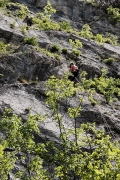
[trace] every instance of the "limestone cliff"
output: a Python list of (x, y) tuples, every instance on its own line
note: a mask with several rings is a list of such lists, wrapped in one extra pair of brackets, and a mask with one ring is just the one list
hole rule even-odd
[[(45, 103), (46, 96), (45, 95), (45, 88), (44, 84), (51, 75), (61, 78), (69, 69), (69, 64), (70, 60), (73, 60), (72, 47), (68, 39), (77, 39), (82, 42), (81, 55), (74, 59), (74, 60), (79, 67), (81, 72), (86, 70), (88, 79), (100, 76), (102, 68), (107, 68), (108, 70), (107, 77), (120, 78), (120, 46), (112, 44), (104, 43), (102, 45), (91, 39), (84, 38), (70, 32), (64, 32), (60, 30), (41, 30), (34, 28), (35, 25), (28, 29), (24, 35), (21, 31), (21, 27), (26, 24), (23, 23), (23, 19), (18, 18), (17, 21), (14, 17), (10, 17), (3, 11), (1, 11), (0, 18), (0, 41), (10, 44), (8, 53), (6, 53), (0, 56), (0, 115), (1, 117), (6, 107), (12, 108), (14, 112), (26, 120), (27, 116), (26, 109), (30, 109), (31, 113), (35, 114), (40, 113), (47, 114), (51, 113), (48, 106)], [(110, 23), (105, 12), (91, 5), (81, 1), (77, 1), (68, 0), (64, 1), (60, 0), (51, 0), (51, 5), (57, 10), (52, 18), (57, 22), (66, 21), (70, 23), (72, 28), (76, 28), (80, 32), (83, 26), (86, 22), (91, 28), (93, 35), (110, 33), (116, 35), (118, 38), (118, 43), (120, 43), (120, 23), (113, 25)], [(105, 100), (101, 94), (97, 93), (95, 99), (102, 103), (94, 107), (85, 96), (82, 113), (78, 120), (78, 125), (85, 122), (96, 122), (98, 127), (104, 129), (108, 133), (112, 133), (107, 131), (109, 126), (115, 139), (120, 140), (120, 100), (118, 96), (118, 101), (107, 104)], [(24, 44), (24, 37), (32, 37), (36, 37), (38, 45), (41, 49), (43, 48), (48, 50), (53, 44), (57, 44), (62, 49), (68, 48), (68, 55), (60, 53), (60, 60), (54, 57), (49, 57), (41, 50), (37, 50), (32, 45)], [(40, 125), (41, 131), (41, 139), (50, 139), (54, 141), (58, 141), (59, 133), (55, 123), (49, 117), (46, 122)], [(20, 0), (16, 2), (23, 3), (28, 6), (32, 15), (36, 17), (36, 12), (43, 12), (43, 9), (47, 2), (47, 0)], [(69, 102), (69, 106), (76, 105), (78, 97), (76, 94)], [(65, 123), (68, 127), (73, 125), (72, 119), (71, 121), (66, 114), (65, 119)], [(108, 59), (111, 57), (116, 60), (111, 64), (105, 63), (104, 59)], [(14, 28), (11, 28), (11, 24), (14, 24)], [(62, 112), (66, 113), (63, 107)], [(14, 12), (16, 7), (12, 7)], [(63, 102), (62, 106), (65, 107)]]

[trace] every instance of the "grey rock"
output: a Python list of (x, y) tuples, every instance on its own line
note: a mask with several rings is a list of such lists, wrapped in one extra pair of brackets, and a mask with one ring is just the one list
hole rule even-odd
[[(83, 45), (81, 49), (82, 55), (73, 60), (79, 65), (80, 72), (87, 71), (87, 78), (93, 78), (101, 75), (102, 68), (107, 68), (108, 72), (107, 76), (116, 78), (120, 78), (120, 65), (119, 61), (120, 57), (120, 47), (105, 43), (101, 45), (97, 43), (93, 40), (89, 40), (70, 33), (67, 33), (59, 31), (42, 31), (31, 29), (24, 35), (20, 32), (20, 26), (23, 25), (21, 18), (16, 23), (15, 29), (10, 29), (10, 24), (14, 22), (13, 18), (2, 15), (0, 15), (0, 39), (8, 43), (13, 43), (16, 45), (20, 44), (20, 46), (16, 49), (14, 53), (4, 55), (0, 57), (0, 74), (4, 74), (0, 79), (0, 118), (6, 107), (10, 107), (17, 114), (25, 120), (27, 119), (28, 109), (34, 114), (40, 113), (49, 115), (49, 118), (44, 123), (40, 123), (41, 134), (40, 136), (36, 135), (36, 142), (50, 140), (59, 143), (59, 131), (57, 126), (51, 115), (49, 108), (45, 103), (46, 98), (45, 89), (45, 83), (49, 77), (53, 75), (60, 79), (69, 69), (69, 64), (73, 57), (71, 56), (72, 48), (69, 42), (69, 39), (77, 39), (81, 41)], [(74, 26), (81, 30), (83, 24), (87, 23), (91, 26), (93, 33), (104, 33), (109, 32), (117, 35), (120, 42), (120, 32), (119, 34), (120, 22), (115, 27), (109, 23), (103, 11), (91, 6), (90, 4), (86, 4), (80, 1), (72, 1), (52, 0), (51, 2), (54, 8), (58, 10), (54, 17), (56, 21), (67, 20), (74, 28)], [(96, 100), (102, 102), (94, 107), (88, 100), (88, 95), (84, 94), (85, 101), (82, 107), (83, 109), (81, 115), (77, 119), (77, 126), (79, 127), (81, 123), (92, 122), (96, 122), (96, 126), (105, 130), (109, 126), (112, 131), (116, 136), (116, 139), (120, 139), (120, 118), (119, 114), (120, 108), (120, 99), (116, 102), (114, 102), (108, 105), (102, 95), (96, 93)], [(23, 42), (24, 37), (32, 37), (32, 35), (36, 37), (39, 47), (49, 49), (50, 46), (57, 43), (61, 49), (66, 48), (69, 50), (67, 55), (60, 54), (61, 57), (59, 61), (55, 58), (45, 55), (41, 50), (37, 51), (34, 47), (28, 44), (24, 45)], [(66, 127), (73, 127), (73, 120), (69, 118), (66, 113), (67, 107), (73, 107), (79, 105), (79, 97), (83, 96), (82, 92), (70, 99), (66, 107), (65, 101), (62, 101), (60, 110), (64, 115), (64, 122)], [(21, 2), (31, 7), (31, 9), (38, 8), (37, 12), (46, 5), (47, 1), (39, 0), (20, 0), (17, 2)], [(108, 65), (103, 62), (104, 59), (111, 57), (115, 57), (115, 61), (112, 65)], [(63, 17), (59, 17), (61, 13)], [(10, 8), (16, 8), (15, 6)]]

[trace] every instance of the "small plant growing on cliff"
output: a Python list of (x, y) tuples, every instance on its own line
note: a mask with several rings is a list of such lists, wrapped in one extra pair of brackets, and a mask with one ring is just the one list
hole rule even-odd
[(98, 34), (92, 38), (100, 44), (104, 43), (103, 42), (103, 35), (101, 34)]
[(90, 89), (89, 92), (89, 97), (88, 98), (91, 103), (93, 106), (97, 105), (97, 102), (94, 97), (95, 91), (94, 89)]
[(73, 48), (79, 49), (77, 48), (82, 48), (82, 43), (77, 39), (74, 40), (70, 39), (69, 40), (69, 41)]
[(72, 54), (76, 59), (76, 57), (80, 56), (81, 52), (79, 50), (75, 49), (72, 50)]
[(107, 8), (107, 12), (108, 18), (112, 24), (115, 24), (120, 21), (120, 9), (118, 8), (114, 8), (111, 6), (110, 6)]
[(72, 30), (72, 28), (69, 22), (65, 21), (63, 21), (59, 23), (60, 27), (60, 29), (67, 32), (71, 30)]
[(61, 57), (59, 57), (61, 56), (56, 53), (53, 53), (53, 56), (58, 60), (60, 60)]
[(53, 44), (50, 49), (51, 53), (58, 52), (60, 51), (60, 49), (59, 45), (55, 44)]
[(25, 24), (24, 26), (23, 24), (20, 28), (23, 35), (24, 34), (25, 35), (27, 31), (26, 28)]
[(15, 27), (16, 22), (14, 21), (11, 25), (10, 23), (10, 28), (14, 29)]
[[(10, 9), (11, 9), (11, 5), (12, 6), (14, 7), (15, 5), (15, 9), (13, 12), (12, 10), (10, 11), (12, 15), (16, 17), (16, 16), (20, 18), (24, 18), (25, 16), (29, 14), (30, 10), (29, 12), (28, 7), (22, 4), (18, 3), (14, 3), (10, 2), (10, 4), (9, 2), (7, 8)], [(16, 7), (17, 7), (17, 8), (16, 9)]]
[(120, 84), (120, 80), (119, 78), (117, 79), (111, 77), (109, 78), (106, 77), (106, 73), (107, 71), (104, 67), (102, 70), (102, 76), (98, 78), (94, 78), (94, 80), (95, 84), (94, 84), (97, 90), (104, 95), (105, 98), (107, 103), (114, 101), (114, 97), (116, 99), (115, 97), (117, 96), (120, 97), (120, 89), (118, 87)]
[(52, 58), (54, 57), (53, 54), (53, 53), (50, 52), (46, 49), (43, 48), (41, 49), (40, 50), (49, 57), (53, 57)]
[(24, 84), (28, 84), (27, 80), (24, 79), (26, 78), (21, 77), (19, 78), (18, 79), (19, 82)]
[(103, 41), (110, 44), (117, 45), (118, 43), (118, 37), (115, 35), (110, 33), (106, 33), (104, 37)]
[(79, 33), (79, 36), (81, 36), (85, 38), (89, 39), (93, 38), (93, 34), (92, 34), (90, 26), (88, 24), (84, 24), (86, 25), (83, 25), (82, 29)]
[(77, 57), (80, 56), (81, 52), (79, 49), (82, 48), (82, 43), (77, 39), (74, 40), (70, 39), (69, 40), (70, 44), (71, 44), (73, 49), (72, 50), (72, 54), (75, 59)]
[(7, 52), (7, 48), (11, 45), (9, 44), (5, 44), (4, 42), (0, 41), (0, 55), (5, 54)]
[(102, 61), (104, 62), (109, 65), (110, 65), (115, 62), (115, 59), (113, 57), (109, 57), (111, 58), (105, 59)]
[(62, 51), (62, 53), (66, 55), (68, 53), (68, 49), (67, 48), (63, 48)]
[(30, 37), (25, 37), (24, 40), (24, 44), (29, 44), (30, 45), (37, 46), (38, 45), (37, 41), (35, 37), (32, 37), (28, 38)]
[(52, 6), (50, 2), (51, 1), (47, 1), (47, 4), (44, 8), (44, 15), (47, 19), (51, 19), (49, 18), (53, 15), (51, 14), (54, 14), (56, 11)]
[(0, 7), (5, 7), (9, 2), (9, 0), (0, 0)]

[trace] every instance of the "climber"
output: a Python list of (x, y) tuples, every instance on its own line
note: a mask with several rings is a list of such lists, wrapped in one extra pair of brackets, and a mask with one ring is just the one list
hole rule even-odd
[(69, 76), (68, 79), (72, 81), (76, 81), (75, 80), (77, 77), (79, 73), (79, 70), (77, 66), (72, 62), (70, 64), (70, 71), (72, 74), (72, 76)]
[(26, 16), (24, 20), (22, 21), (28, 24), (26, 25), (28, 26), (32, 26), (33, 23), (32, 18), (33, 17)]

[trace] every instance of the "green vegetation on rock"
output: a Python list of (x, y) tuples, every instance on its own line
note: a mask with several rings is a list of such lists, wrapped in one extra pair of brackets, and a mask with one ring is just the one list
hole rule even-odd
[[(89, 88), (91, 83), (86, 80), (83, 75), (83, 80), (81, 84), (74, 87), (72, 82), (67, 80), (67, 74), (63, 79), (59, 80), (53, 76), (46, 82), (46, 87), (47, 103), (52, 112), (52, 121), (55, 121), (59, 130), (59, 144), (56, 145), (54, 142), (49, 141), (42, 143), (35, 143), (35, 139), (34, 135), (36, 134), (40, 135), (40, 132), (38, 124), (42, 123), (43, 121), (46, 122), (46, 118), (51, 118), (46, 114), (45, 116), (28, 114), (28, 118), (26, 121), (14, 114), (10, 109), (6, 109), (6, 112), (4, 113), (0, 122), (0, 130), (3, 134), (0, 140), (0, 163), (1, 161), (0, 172), (1, 178), (8, 179), (10, 171), (14, 170), (14, 166), (20, 159), (25, 161), (27, 163), (22, 170), (18, 168), (15, 172), (15, 177), (24, 180), (31, 179), (38, 180), (52, 180), (55, 176), (56, 178), (69, 180), (71, 176), (75, 179), (94, 180), (100, 180), (104, 179), (115, 180), (119, 180), (120, 176), (119, 167), (120, 169), (120, 151), (119, 147), (118, 142), (112, 142), (110, 136), (105, 134), (103, 130), (97, 130), (95, 124), (82, 124), (78, 128), (77, 122), (77, 118), (81, 116), (82, 109), (82, 105), (84, 102), (84, 92), (90, 92), (90, 97), (92, 93)], [(66, 105), (66, 111), (67, 115), (71, 118), (73, 123), (73, 127), (67, 128), (63, 119), (63, 115), (59, 112), (60, 105), (63, 100)], [(79, 97), (79, 102), (77, 106), (71, 107), (67, 106), (69, 99), (79, 91), (83, 92), (83, 96)], [(47, 165), (47, 169), (45, 168)]]

